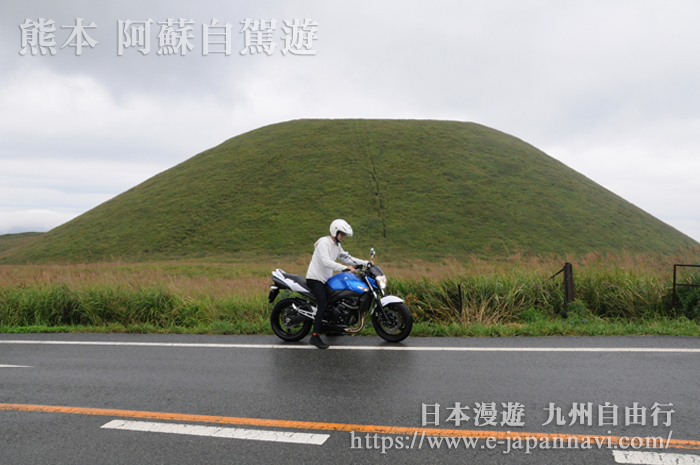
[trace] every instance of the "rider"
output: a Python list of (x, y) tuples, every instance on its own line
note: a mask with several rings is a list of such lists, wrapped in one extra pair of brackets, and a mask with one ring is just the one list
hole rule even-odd
[[(332, 276), (334, 271), (342, 271), (348, 268), (353, 272), (357, 264), (367, 265), (368, 262), (355, 258), (343, 250), (341, 242), (345, 237), (352, 237), (353, 233), (352, 227), (343, 219), (335, 219), (330, 226), (330, 236), (325, 236), (317, 240), (314, 245), (315, 250), (306, 275), (306, 280), (316, 299), (317, 307), (312, 337), (309, 342), (322, 350), (329, 347), (320, 336), (323, 320), (327, 307), (327, 287), (326, 283)], [(337, 258), (348, 265), (342, 265), (336, 262)]]

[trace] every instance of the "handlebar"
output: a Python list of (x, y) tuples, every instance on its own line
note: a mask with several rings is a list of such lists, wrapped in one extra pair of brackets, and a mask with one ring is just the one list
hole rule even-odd
[[(370, 267), (374, 265), (371, 261), (366, 265), (359, 264), (353, 265), (356, 271), (362, 272), (364, 271), (370, 268)], [(342, 271), (345, 272), (350, 272), (353, 271), (349, 268), (346, 268)]]

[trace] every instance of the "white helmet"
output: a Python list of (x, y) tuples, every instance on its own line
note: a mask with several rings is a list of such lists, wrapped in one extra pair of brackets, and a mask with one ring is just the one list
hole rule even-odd
[(341, 232), (345, 235), (351, 237), (353, 236), (353, 231), (351, 226), (344, 220), (340, 219), (336, 219), (331, 223), (330, 228), (330, 232), (332, 237), (337, 238), (337, 233)]

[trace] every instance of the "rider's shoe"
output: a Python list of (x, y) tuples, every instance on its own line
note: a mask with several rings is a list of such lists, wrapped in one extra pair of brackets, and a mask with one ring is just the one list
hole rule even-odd
[(320, 349), (326, 349), (330, 346), (328, 344), (324, 342), (322, 338), (317, 334), (313, 334), (310, 339), (310, 343)]

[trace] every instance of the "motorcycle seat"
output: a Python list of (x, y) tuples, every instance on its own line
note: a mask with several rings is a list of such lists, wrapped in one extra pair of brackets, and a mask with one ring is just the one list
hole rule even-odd
[(286, 272), (282, 272), (283, 275), (287, 278), (297, 283), (306, 288), (308, 288), (308, 286), (305, 278), (300, 275), (287, 273)]

